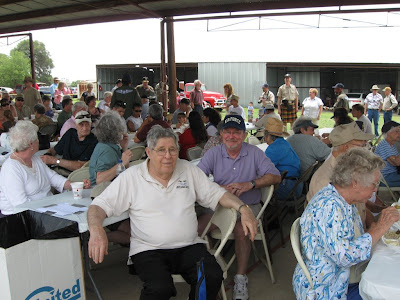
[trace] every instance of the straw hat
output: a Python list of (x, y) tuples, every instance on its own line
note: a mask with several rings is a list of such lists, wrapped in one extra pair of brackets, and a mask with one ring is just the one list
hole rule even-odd
[(289, 135), (283, 125), (283, 123), (281, 120), (274, 118), (268, 118), (265, 128), (266, 131), (268, 131), (268, 134), (280, 137), (288, 137)]
[(384, 92), (387, 91), (392, 92), (392, 89), (389, 87), (385, 87), (383, 90)]
[(376, 90), (380, 90), (380, 89), (376, 84), (372, 86), (371, 91)]

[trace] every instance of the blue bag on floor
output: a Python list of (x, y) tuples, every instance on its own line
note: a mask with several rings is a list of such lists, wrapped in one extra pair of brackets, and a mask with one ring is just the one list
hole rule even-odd
[(198, 262), (197, 263), (197, 281), (195, 299), (198, 300), (207, 300), (206, 287), (206, 278), (205, 278), (203, 258), (200, 258), (202, 259)]

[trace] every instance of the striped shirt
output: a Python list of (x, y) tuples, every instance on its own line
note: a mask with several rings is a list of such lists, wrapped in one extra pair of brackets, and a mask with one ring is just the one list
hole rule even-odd
[(387, 159), (392, 156), (396, 156), (400, 155), (395, 145), (391, 146), (390, 145), (386, 140), (382, 140), (378, 145), (375, 151), (375, 154), (379, 156), (385, 161), (386, 165), (384, 169), (380, 172), (384, 175), (388, 175), (393, 173), (397, 173), (397, 168), (388, 162)]

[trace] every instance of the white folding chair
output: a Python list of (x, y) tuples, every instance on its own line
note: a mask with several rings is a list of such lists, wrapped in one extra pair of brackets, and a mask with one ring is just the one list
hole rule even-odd
[(145, 147), (143, 146), (138, 146), (128, 149), (132, 152), (132, 156), (130, 160), (131, 162), (137, 160), (142, 159), (143, 156), (145, 152)]
[(294, 222), (291, 227), (290, 236), (291, 244), (296, 258), (308, 281), (310, 285), (311, 289), (313, 289), (313, 283), (311, 279), (311, 276), (303, 260), (301, 253), (301, 249), (300, 236), (301, 232), (300, 225), (300, 218), (297, 218)]
[(139, 164), (145, 161), (144, 159), (140, 159), (138, 160), (132, 161), (129, 163), (129, 167)]
[[(223, 272), (223, 278), (226, 279), (227, 277), (227, 272), (228, 268), (222, 256), (221, 257), (221, 252), (229, 238), (235, 226), (237, 217), (237, 212), (233, 209), (228, 209), (223, 207), (219, 205), (216, 209), (211, 219), (202, 233), (201, 238), (206, 239), (207, 243), (207, 247), (210, 253), (215, 256), (216, 260), (220, 265)], [(216, 225), (219, 229), (221, 233), (221, 237), (219, 245), (216, 249), (210, 249), (206, 234), (212, 224)], [(174, 283), (185, 282), (182, 276), (177, 274), (172, 275)], [(227, 300), (227, 297), (225, 291), (224, 283), (222, 281), (221, 288), (222, 300)]]
[(197, 146), (190, 148), (187, 151), (187, 159), (190, 161), (200, 158), (201, 154), (203, 150), (201, 147)]
[[(262, 241), (265, 255), (266, 256), (265, 260), (261, 255), (259, 255), (253, 242), (252, 244), (253, 252), (256, 258), (260, 260), (266, 267), (269, 271), (272, 283), (276, 283), (273, 271), (269, 254), (268, 247), (263, 226), (262, 221), (264, 212), (269, 203), (271, 199), (273, 194), (274, 189), (275, 188), (272, 186), (261, 188), (262, 196), (261, 201), (264, 203), (260, 211), (256, 217), (257, 223), (258, 221), (257, 228), (257, 232), (254, 240)], [(211, 237), (217, 239), (221, 239), (221, 235), (220, 230), (216, 229), (211, 232)], [(236, 258), (235, 253), (230, 260), (227, 265), (228, 270)], [(229, 234), (229, 239), (234, 240), (235, 238), (233, 234)]]
[(90, 177), (89, 171), (89, 167), (85, 167), (76, 170), (69, 174), (68, 179), (69, 180), (73, 182), (80, 182), (84, 180), (85, 179), (89, 179)]
[(83, 166), (81, 168), (89, 167), (90, 163), (90, 159), (89, 161), (85, 162)]
[(257, 137), (253, 136), (249, 136), (248, 139), (248, 144), (254, 145), (258, 145), (262, 143), (260, 141)]

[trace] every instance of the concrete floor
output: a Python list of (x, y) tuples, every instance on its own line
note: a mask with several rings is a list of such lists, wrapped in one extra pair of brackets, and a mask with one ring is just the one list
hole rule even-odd
[[(288, 300), (295, 299), (291, 282), (294, 269), (297, 262), (293, 254), (289, 238), (290, 227), (295, 217), (289, 215), (285, 218), (284, 233), (287, 241), (284, 247), (280, 246), (279, 235), (276, 235), (271, 242), (273, 266), (276, 282), (272, 285), (268, 270), (262, 263), (255, 261), (254, 255), (251, 255), (249, 266), (247, 273), (249, 280), (249, 294), (251, 300), (256, 300), (260, 299), (267, 300)], [(128, 249), (117, 246), (112, 246), (103, 263), (99, 265), (93, 265), (92, 273), (104, 299), (116, 299), (120, 300), (131, 299), (139, 299), (142, 283), (138, 277), (129, 274), (126, 264), (128, 253)], [(228, 272), (228, 278), (224, 281), (227, 292), (228, 300), (232, 297), (233, 278), (236, 266), (234, 264)], [(189, 286), (183, 282), (176, 285), (178, 293), (177, 297), (171, 298), (177, 300), (186, 300), (189, 292)], [(86, 280), (86, 299), (93, 300), (97, 299), (93, 291), (90, 281)], [(256, 242), (257, 248), (262, 252), (262, 242)], [(226, 256), (230, 258), (230, 253)]]

